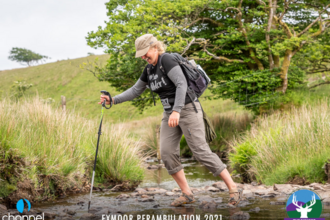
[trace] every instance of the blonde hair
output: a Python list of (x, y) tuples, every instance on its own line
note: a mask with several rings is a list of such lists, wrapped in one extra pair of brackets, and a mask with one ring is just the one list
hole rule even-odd
[(152, 47), (157, 49), (158, 50), (158, 54), (160, 55), (164, 53), (165, 53), (166, 49), (166, 47), (164, 43), (160, 41), (155, 42), (152, 46)]

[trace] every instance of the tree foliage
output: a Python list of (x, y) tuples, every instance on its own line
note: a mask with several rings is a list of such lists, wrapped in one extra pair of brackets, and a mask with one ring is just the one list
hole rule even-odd
[[(220, 1), (211, 0), (112, 0), (106, 3), (109, 20), (104, 28), (98, 27), (98, 31), (91, 31), (86, 38), (89, 45), (94, 48), (105, 47), (107, 53), (112, 54), (105, 70), (99, 71), (98, 78), (109, 82), (119, 90), (124, 90), (132, 86), (140, 76), (146, 63), (141, 59), (134, 58), (135, 52), (134, 42), (137, 37), (147, 33), (151, 33), (166, 44), (168, 52), (177, 52), (190, 59), (195, 59), (206, 71), (217, 85), (251, 74), (259, 73), (258, 78), (262, 79), (259, 86), (263, 84), (267, 86), (267, 79), (270, 74), (274, 74), (280, 78), (274, 82), (284, 94), (288, 88), (292, 88), (303, 81), (301, 70), (298, 65), (293, 65), (293, 56), (303, 56), (310, 47), (323, 38), (322, 44), (330, 46), (330, 39), (323, 35), (330, 25), (330, 13), (328, 0), (224, 0)], [(142, 108), (151, 103), (150, 98), (134, 104)], [(289, 83), (291, 65), (298, 69), (292, 78), (293, 83)], [(226, 97), (226, 93), (219, 88), (215, 88), (213, 92), (221, 97)], [(232, 92), (237, 93), (237, 85), (232, 84)], [(148, 91), (143, 94), (144, 98), (151, 96)]]
[(48, 59), (49, 57), (35, 53), (30, 50), (23, 48), (14, 47), (10, 52), (10, 56), (8, 58), (13, 61), (16, 61), (22, 64), (25, 64), (29, 66), (33, 64), (36, 64), (44, 59)]

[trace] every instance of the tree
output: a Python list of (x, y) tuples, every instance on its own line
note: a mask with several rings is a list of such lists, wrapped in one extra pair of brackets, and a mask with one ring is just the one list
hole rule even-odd
[(48, 59), (49, 57), (35, 53), (30, 50), (24, 48), (20, 48), (14, 47), (10, 52), (10, 56), (8, 57), (10, 60), (20, 62), (18, 63), (25, 65), (22, 63), (24, 63), (29, 66), (33, 64), (38, 64), (38, 62), (43, 60), (44, 59)]
[[(133, 85), (140, 75), (145, 65), (141, 59), (134, 58), (135, 47), (134, 42), (136, 38), (146, 33), (152, 33), (160, 40), (164, 41), (169, 52), (178, 52), (187, 57), (195, 59), (207, 72), (213, 81), (218, 84), (258, 72), (258, 78), (262, 78), (257, 87), (267, 86), (269, 74), (279, 74), (279, 91), (286, 93), (287, 89), (293, 88), (303, 81), (304, 70), (296, 66), (291, 66), (293, 57), (297, 54), (303, 54), (304, 50), (321, 38), (330, 25), (330, 13), (328, 0), (224, 0), (220, 1), (216, 0), (112, 0), (106, 3), (109, 19), (105, 28), (99, 27), (97, 31), (89, 32), (86, 38), (89, 45), (95, 48), (100, 47), (107, 47), (106, 52), (111, 54), (107, 67), (97, 75), (99, 79), (108, 81), (119, 90), (124, 90)], [(212, 91), (221, 97), (229, 98), (221, 88), (217, 87)], [(134, 103), (142, 109), (151, 100)], [(330, 45), (329, 36), (324, 43)], [(237, 93), (240, 88), (234, 85), (234, 89)], [(149, 98), (150, 94), (146, 92), (142, 95)], [(278, 84), (278, 79), (273, 82)]]

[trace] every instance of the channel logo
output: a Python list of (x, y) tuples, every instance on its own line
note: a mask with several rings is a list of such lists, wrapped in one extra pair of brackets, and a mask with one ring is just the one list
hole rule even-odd
[(285, 218), (285, 220), (307, 220), (311, 219), (316, 220), (324, 220), (324, 218), (319, 218), (322, 213), (323, 206), (322, 205), (321, 198), (314, 192), (310, 190), (304, 189), (296, 191), (292, 193), (288, 200), (286, 205), (286, 209), (287, 213), (290, 218)]
[[(17, 215), (15, 216), (8, 213), (8, 215), (4, 215), (2, 218), (2, 220), (22, 220), (27, 219), (40, 220), (44, 220), (44, 213), (41, 214), (43, 215)], [(27, 207), (27, 211), (28, 213), (31, 209), (31, 204), (29, 200), (25, 199), (20, 199), (16, 204), (16, 208), (18, 212), (22, 214)], [(27, 205), (24, 204), (26, 203)]]
[[(21, 213), (23, 213), (25, 205), (24, 206), (24, 202), (22, 198), (21, 200), (18, 201), (16, 205), (17, 210)], [(31, 207), (31, 203), (28, 201), (30, 200), (24, 199), (25, 201), (28, 205), (28, 211), (30, 211)]]

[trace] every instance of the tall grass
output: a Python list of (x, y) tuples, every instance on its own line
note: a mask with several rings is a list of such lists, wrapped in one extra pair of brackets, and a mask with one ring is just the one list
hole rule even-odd
[[(25, 100), (18, 103), (5, 100), (0, 101), (0, 147), (5, 153), (0, 156), (7, 157), (6, 153), (13, 151), (25, 160), (28, 165), (21, 174), (22, 178), (26, 177), (32, 180), (36, 187), (41, 187), (40, 181), (40, 177), (48, 177), (62, 181), (62, 185), (69, 187), (75, 185), (81, 185), (82, 180), (90, 175), (95, 154), (97, 135), (99, 120), (87, 120), (72, 112), (63, 113), (61, 110), (52, 109), (49, 105), (44, 103), (37, 97), (30, 100)], [(118, 182), (123, 181), (138, 181), (143, 179), (143, 169), (141, 165), (141, 159), (143, 156), (140, 149), (140, 143), (131, 140), (130, 134), (114, 126), (108, 126), (106, 122), (102, 128), (102, 133), (100, 143), (98, 162), (98, 172), (103, 173), (105, 178)]]
[(218, 114), (211, 118), (211, 122), (217, 135), (217, 137), (210, 145), (213, 151), (221, 152), (227, 150), (228, 147), (231, 141), (236, 137), (244, 132), (250, 128), (252, 120), (253, 120), (253, 115), (249, 112), (240, 112), (238, 113), (228, 112), (226, 113)]
[(145, 151), (146, 152), (151, 156), (157, 156), (157, 145), (160, 144), (160, 133), (159, 131), (159, 136), (157, 140), (157, 131), (160, 127), (161, 121), (161, 119), (157, 117), (150, 117), (140, 121), (140, 124), (146, 124), (146, 126), (142, 126), (145, 128), (143, 129), (144, 133), (142, 135), (144, 141), (144, 145)]
[(236, 169), (242, 169), (246, 171), (257, 179), (269, 185), (276, 183), (286, 183), (296, 176), (303, 178), (310, 182), (322, 182), (326, 180), (326, 176), (322, 167), (326, 161), (330, 156), (330, 107), (329, 100), (325, 99), (315, 105), (303, 105), (300, 109), (294, 108), (284, 114), (277, 113), (267, 117), (261, 118), (258, 123), (254, 124), (251, 129), (244, 138), (239, 139), (233, 146), (233, 152), (230, 156), (231, 162)]

